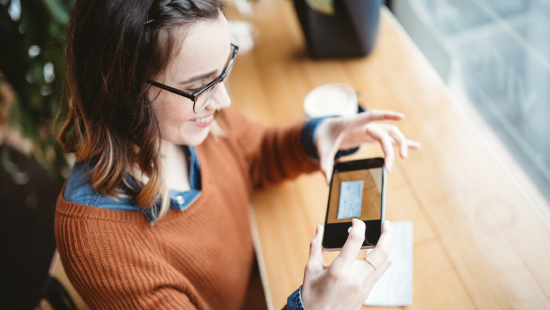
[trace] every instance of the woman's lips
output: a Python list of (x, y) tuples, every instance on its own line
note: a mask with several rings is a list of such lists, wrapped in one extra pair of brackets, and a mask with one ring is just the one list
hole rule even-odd
[(213, 114), (210, 115), (203, 118), (201, 118), (191, 119), (190, 122), (194, 125), (201, 128), (204, 128), (209, 126), (213, 119)]

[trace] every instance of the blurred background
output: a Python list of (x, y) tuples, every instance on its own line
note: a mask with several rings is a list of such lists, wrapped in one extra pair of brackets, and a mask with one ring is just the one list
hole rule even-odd
[(550, 1), (543, 0), (392, 0), (392, 11), (414, 41), (450, 88), (460, 104), (470, 107), (479, 114), (482, 125), (487, 125), (521, 168), (526, 175), (526, 180), (534, 183), (547, 203), (550, 199), (550, 106)]
[(52, 131), (53, 121), (63, 95), (64, 69), (64, 44), (69, 12), (75, 1), (67, 0), (22, 0), (0, 0), (0, 157), (1, 161), (0, 180), (0, 309), (35, 309), (48, 279), (48, 271), (55, 249), (53, 223), (56, 199), (65, 176), (69, 170), (68, 158), (64, 156), (61, 146), (55, 142), (55, 137)]
[[(0, 0), (0, 158), (2, 164), (0, 170), (0, 309), (34, 309), (42, 296), (48, 279), (48, 270), (55, 248), (53, 225), (56, 198), (70, 169), (71, 158), (65, 156), (52, 131), (61, 101), (66, 95), (64, 84), (64, 46), (68, 17), (75, 0)], [(476, 123), (498, 137), (503, 149), (517, 164), (516, 170), (526, 182), (531, 182), (538, 191), (532, 195), (539, 197), (539, 203), (547, 205), (550, 200), (550, 100), (550, 0), (393, 0), (385, 2), (454, 94), (457, 101), (478, 116)], [(249, 49), (253, 49), (253, 29), (245, 22), (236, 20), (232, 26), (235, 30), (238, 44)], [(232, 10), (244, 15), (253, 13), (253, 9), (246, 0), (234, 0)]]

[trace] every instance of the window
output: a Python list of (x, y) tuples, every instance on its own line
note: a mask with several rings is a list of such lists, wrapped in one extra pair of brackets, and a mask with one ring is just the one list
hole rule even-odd
[(393, 0), (391, 9), (405, 29), (453, 91), (470, 102), (493, 130), (549, 202), (550, 200), (550, 1), (533, 0)]

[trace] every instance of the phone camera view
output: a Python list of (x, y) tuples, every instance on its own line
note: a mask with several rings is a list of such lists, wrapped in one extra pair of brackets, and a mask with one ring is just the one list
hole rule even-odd
[(383, 167), (334, 173), (333, 178), (327, 218), (327, 224), (351, 222), (354, 217), (363, 221), (381, 220), (381, 203), (382, 181)]

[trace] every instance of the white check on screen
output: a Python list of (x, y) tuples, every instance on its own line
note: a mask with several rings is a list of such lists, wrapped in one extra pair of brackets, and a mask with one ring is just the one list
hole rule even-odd
[(364, 181), (350, 181), (348, 182), (342, 182), (340, 190), (339, 204), (337, 218), (338, 220), (343, 219), (349, 218), (360, 217), (361, 213), (361, 206), (363, 191)]

